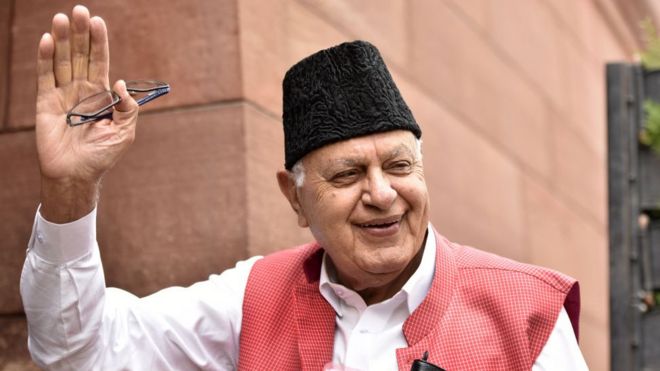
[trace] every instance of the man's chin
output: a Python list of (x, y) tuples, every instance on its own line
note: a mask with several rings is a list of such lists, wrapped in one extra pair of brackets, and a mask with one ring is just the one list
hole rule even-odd
[(376, 263), (372, 263), (363, 265), (362, 270), (370, 275), (377, 277), (380, 276), (384, 278), (389, 277), (395, 277), (402, 273), (408, 265), (410, 261), (403, 259), (394, 259), (387, 261), (380, 261)]

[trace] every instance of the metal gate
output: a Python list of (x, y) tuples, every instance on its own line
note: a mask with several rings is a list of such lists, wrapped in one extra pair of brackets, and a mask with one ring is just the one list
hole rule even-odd
[(610, 281), (610, 304), (611, 360), (612, 370), (660, 370), (660, 155), (640, 144), (639, 136), (644, 120), (643, 101), (648, 98), (660, 103), (660, 71), (651, 72), (645, 71), (638, 65), (628, 64), (608, 64), (607, 69), (608, 158)]

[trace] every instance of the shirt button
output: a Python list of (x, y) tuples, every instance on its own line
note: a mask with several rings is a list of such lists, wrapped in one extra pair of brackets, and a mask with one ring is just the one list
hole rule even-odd
[(43, 234), (39, 233), (37, 233), (37, 238), (38, 242), (43, 243), (44, 241), (44, 239)]
[(340, 289), (339, 290), (338, 288), (336, 292), (338, 296), (343, 297), (344, 295), (344, 290)]

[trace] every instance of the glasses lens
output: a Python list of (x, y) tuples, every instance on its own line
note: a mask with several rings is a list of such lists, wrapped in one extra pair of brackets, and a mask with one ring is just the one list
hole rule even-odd
[(133, 81), (127, 81), (126, 83), (127, 89), (137, 91), (148, 91), (166, 87), (169, 85), (161, 81), (151, 80), (135, 80)]
[(144, 104), (160, 96), (169, 92), (169, 85), (163, 82), (154, 80), (136, 80), (134, 81), (127, 81), (126, 84), (128, 90), (131, 95), (137, 102), (140, 105)]
[(105, 91), (85, 98), (72, 108), (67, 116), (67, 121), (69, 125), (74, 126), (90, 122), (96, 121), (103, 116), (110, 114), (112, 114), (113, 106), (120, 101), (119, 97), (111, 91)]
[(119, 102), (119, 97), (111, 91), (106, 91), (91, 96), (84, 99), (71, 109), (71, 113), (82, 116), (97, 116), (112, 111), (112, 106)]

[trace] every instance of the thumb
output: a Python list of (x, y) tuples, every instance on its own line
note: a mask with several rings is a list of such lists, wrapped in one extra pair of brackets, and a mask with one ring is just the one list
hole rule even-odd
[(115, 106), (115, 111), (113, 115), (113, 119), (125, 120), (132, 117), (137, 115), (139, 108), (137, 103), (127, 90), (125, 80), (119, 80), (114, 84), (113, 91), (117, 93), (122, 100)]

